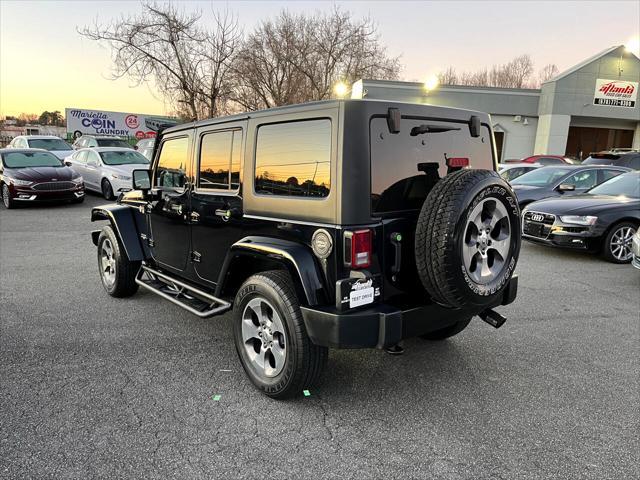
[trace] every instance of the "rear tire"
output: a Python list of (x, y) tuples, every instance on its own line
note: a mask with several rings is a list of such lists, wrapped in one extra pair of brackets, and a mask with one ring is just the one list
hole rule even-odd
[(241, 363), (246, 373), (254, 385), (266, 395), (278, 399), (286, 398), (301, 394), (303, 389), (308, 388), (316, 382), (322, 373), (328, 357), (328, 348), (314, 345), (308, 337), (293, 284), (288, 273), (281, 271), (268, 271), (251, 276), (240, 288), (235, 298), (233, 313), (233, 328), (235, 345)]
[(103, 179), (101, 184), (101, 188), (103, 197), (107, 200), (113, 200), (114, 196), (112, 187), (110, 183), (107, 179)]
[(632, 238), (639, 226), (631, 222), (620, 222), (611, 228), (603, 241), (602, 252), (605, 259), (610, 262), (619, 264), (630, 263), (632, 258)]
[(460, 321), (456, 323), (445, 328), (424, 334), (419, 337), (426, 340), (435, 341), (444, 340), (457, 334), (464, 330), (469, 324), (472, 318), (472, 317)]
[(140, 261), (130, 261), (127, 256), (119, 240), (115, 234), (111, 226), (105, 226), (101, 231), (98, 240), (97, 251), (98, 263), (101, 281), (108, 294), (116, 298), (129, 297), (138, 291), (138, 285), (135, 280), (141, 265)]

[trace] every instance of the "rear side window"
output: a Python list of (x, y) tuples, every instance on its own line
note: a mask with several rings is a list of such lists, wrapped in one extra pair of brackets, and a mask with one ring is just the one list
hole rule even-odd
[(259, 194), (302, 197), (327, 197), (330, 190), (331, 144), (331, 121), (327, 119), (312, 120), (263, 125), (259, 127), (257, 136), (255, 172), (255, 191)]
[(626, 159), (626, 161), (623, 165), (623, 166), (637, 170), (640, 170), (640, 156), (636, 155), (632, 156), (633, 155), (629, 155)]
[(550, 157), (543, 157), (536, 160), (536, 163), (538, 163), (542, 165), (556, 165), (563, 164), (566, 163), (561, 160), (561, 159)]
[[(407, 119), (403, 117), (399, 133), (395, 134), (389, 132), (386, 118), (372, 118), (370, 125), (371, 165), (371, 207), (372, 213), (394, 212), (420, 209), (427, 195), (439, 178), (427, 175), (418, 169), (420, 163), (438, 163), (440, 177), (446, 175), (446, 158), (459, 157), (468, 157), (472, 168), (494, 169), (490, 129), (484, 124), (478, 138), (471, 137), (468, 125), (463, 123), (436, 121), (425, 118), (417, 119)], [(438, 127), (445, 131), (411, 135), (412, 128), (421, 126)]]
[(162, 143), (156, 172), (155, 183), (157, 187), (171, 188), (175, 188), (179, 189), (183, 188), (186, 180), (186, 171), (189, 158), (188, 154), (189, 140), (186, 136), (181, 138), (171, 139), (167, 140)]
[(198, 187), (202, 189), (222, 190), (237, 189), (239, 185), (239, 170), (241, 150), (242, 130), (227, 131), (210, 133), (203, 135), (201, 142), (198, 183)]

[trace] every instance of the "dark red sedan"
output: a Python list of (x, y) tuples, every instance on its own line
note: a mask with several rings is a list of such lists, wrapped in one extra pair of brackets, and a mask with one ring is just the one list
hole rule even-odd
[(557, 155), (533, 155), (520, 160), (521, 163), (536, 163), (544, 166), (551, 165), (562, 165), (573, 164), (572, 160), (566, 157)]
[(13, 208), (18, 203), (27, 203), (43, 201), (71, 201), (75, 203), (83, 202), (85, 193), (83, 178), (71, 168), (67, 167), (54, 155), (45, 150), (35, 149), (11, 149), (0, 149), (0, 186), (3, 203), (6, 208)]

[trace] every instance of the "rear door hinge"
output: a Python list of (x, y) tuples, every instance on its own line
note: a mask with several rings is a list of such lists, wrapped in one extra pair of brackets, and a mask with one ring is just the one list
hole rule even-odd
[(191, 252), (191, 258), (192, 262), (196, 263), (200, 263), (201, 261), (201, 255), (199, 252), (195, 251)]

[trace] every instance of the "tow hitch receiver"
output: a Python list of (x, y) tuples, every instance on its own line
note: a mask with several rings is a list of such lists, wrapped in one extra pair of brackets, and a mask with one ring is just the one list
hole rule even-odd
[(506, 322), (506, 317), (502, 316), (501, 314), (497, 312), (492, 309), (487, 309), (478, 314), (481, 319), (495, 328), (499, 328)]

